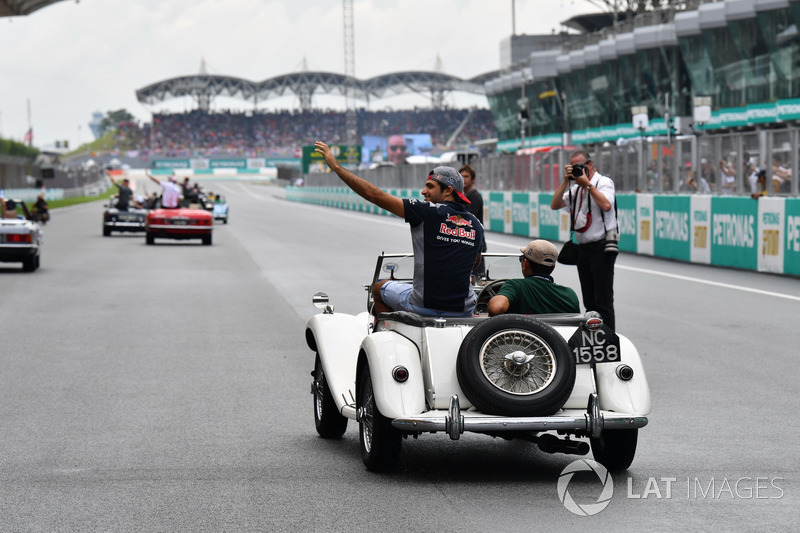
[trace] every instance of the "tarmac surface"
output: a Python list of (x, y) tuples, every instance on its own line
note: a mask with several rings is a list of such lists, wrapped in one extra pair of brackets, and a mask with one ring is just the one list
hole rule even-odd
[[(797, 279), (619, 254), (616, 272), (617, 330), (631, 339), (642, 354), (654, 401), (649, 425), (640, 431), (637, 455), (629, 471), (613, 476), (613, 495), (605, 508), (592, 516), (573, 515), (559, 499), (557, 484), (564, 468), (581, 456), (547, 455), (531, 444), (468, 434), (454, 442), (442, 433), (405, 440), (399, 469), (389, 474), (367, 473), (360, 459), (357, 426), (351, 422), (342, 440), (322, 440), (314, 430), (310, 386), (314, 355), (304, 342), (304, 323), (318, 311), (311, 305), (311, 294), (325, 290), (339, 313), (365, 311), (366, 293), (378, 253), (410, 251), (409, 228), (399, 219), (286, 202), (281, 188), (249, 182), (209, 181), (203, 187), (227, 195), (231, 222), (215, 225), (213, 246), (194, 241), (159, 240), (147, 247), (143, 234), (102, 235), (100, 202), (55, 211), (46, 227), (41, 269), (23, 274), (17, 264), (0, 264), (0, 531), (557, 531), (795, 530), (798, 519), (800, 405), (796, 363), (800, 290)], [(597, 477), (575, 475), (568, 489), (575, 502), (595, 503), (602, 487)], [(527, 238), (487, 233), (489, 251), (516, 251)], [(575, 267), (557, 266), (555, 280), (579, 289)]]

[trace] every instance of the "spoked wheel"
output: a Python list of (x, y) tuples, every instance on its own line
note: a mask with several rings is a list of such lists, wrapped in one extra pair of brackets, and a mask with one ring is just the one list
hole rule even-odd
[(402, 441), (402, 433), (391, 425), (391, 421), (380, 413), (376, 404), (368, 365), (364, 365), (359, 390), (359, 406), (360, 412), (359, 423), (360, 445), (363, 462), (369, 471), (384, 471), (392, 469), (396, 464), (400, 453)]
[(595, 460), (604, 466), (611, 472), (619, 472), (625, 470), (631, 465), (635, 455), (638, 438), (638, 429), (623, 429), (621, 430), (606, 430), (602, 431), (600, 437), (590, 439), (591, 448)]
[(459, 383), (465, 395), (473, 405), (484, 413), (511, 416), (545, 416), (555, 413), (565, 403), (572, 391), (575, 379), (575, 362), (564, 339), (552, 327), (532, 317), (521, 315), (502, 315), (488, 319), (471, 330), (464, 339), (458, 354), (456, 369)]
[(314, 412), (315, 426), (319, 435), (324, 438), (338, 438), (342, 436), (346, 430), (348, 419), (340, 414), (335, 403), (329, 388), (324, 374), (319, 355), (316, 356), (314, 375), (314, 380), (312, 384), (312, 390), (314, 398)]

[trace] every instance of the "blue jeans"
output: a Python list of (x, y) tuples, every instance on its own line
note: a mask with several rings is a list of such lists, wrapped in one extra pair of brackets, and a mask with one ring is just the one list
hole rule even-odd
[(444, 317), (457, 317), (472, 316), (477, 299), (474, 295), (468, 308), (462, 312), (455, 312), (441, 311), (417, 306), (409, 301), (413, 288), (412, 284), (394, 281), (390, 281), (381, 286), (381, 297), (384, 303), (393, 309), (412, 312), (423, 316)]

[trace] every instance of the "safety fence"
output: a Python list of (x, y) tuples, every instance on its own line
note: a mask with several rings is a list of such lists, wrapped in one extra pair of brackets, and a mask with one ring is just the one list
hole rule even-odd
[[(800, 198), (762, 197), (756, 200), (749, 197), (731, 197), (704, 195), (659, 195), (643, 194), (617, 194), (618, 217), (620, 229), (619, 249), (623, 251), (695, 263), (782, 274), (800, 276)], [(569, 216), (565, 209), (555, 211), (550, 208), (552, 193), (509, 191), (483, 191), (485, 227), (489, 231), (564, 242), (569, 239)], [(286, 187), (286, 200), (383, 215), (390, 214), (366, 201), (346, 187), (306, 187)], [(387, 192), (399, 197), (419, 198), (419, 189), (398, 189), (386, 188)]]

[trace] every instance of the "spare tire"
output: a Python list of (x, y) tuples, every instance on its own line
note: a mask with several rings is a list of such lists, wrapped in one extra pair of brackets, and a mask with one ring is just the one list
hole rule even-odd
[(459, 350), (456, 367), (458, 382), (467, 399), (478, 409), (487, 414), (510, 416), (548, 416), (558, 411), (569, 398), (575, 382), (576, 364), (563, 337), (549, 325), (531, 316), (508, 314), (490, 318), (473, 328), (465, 337)]

